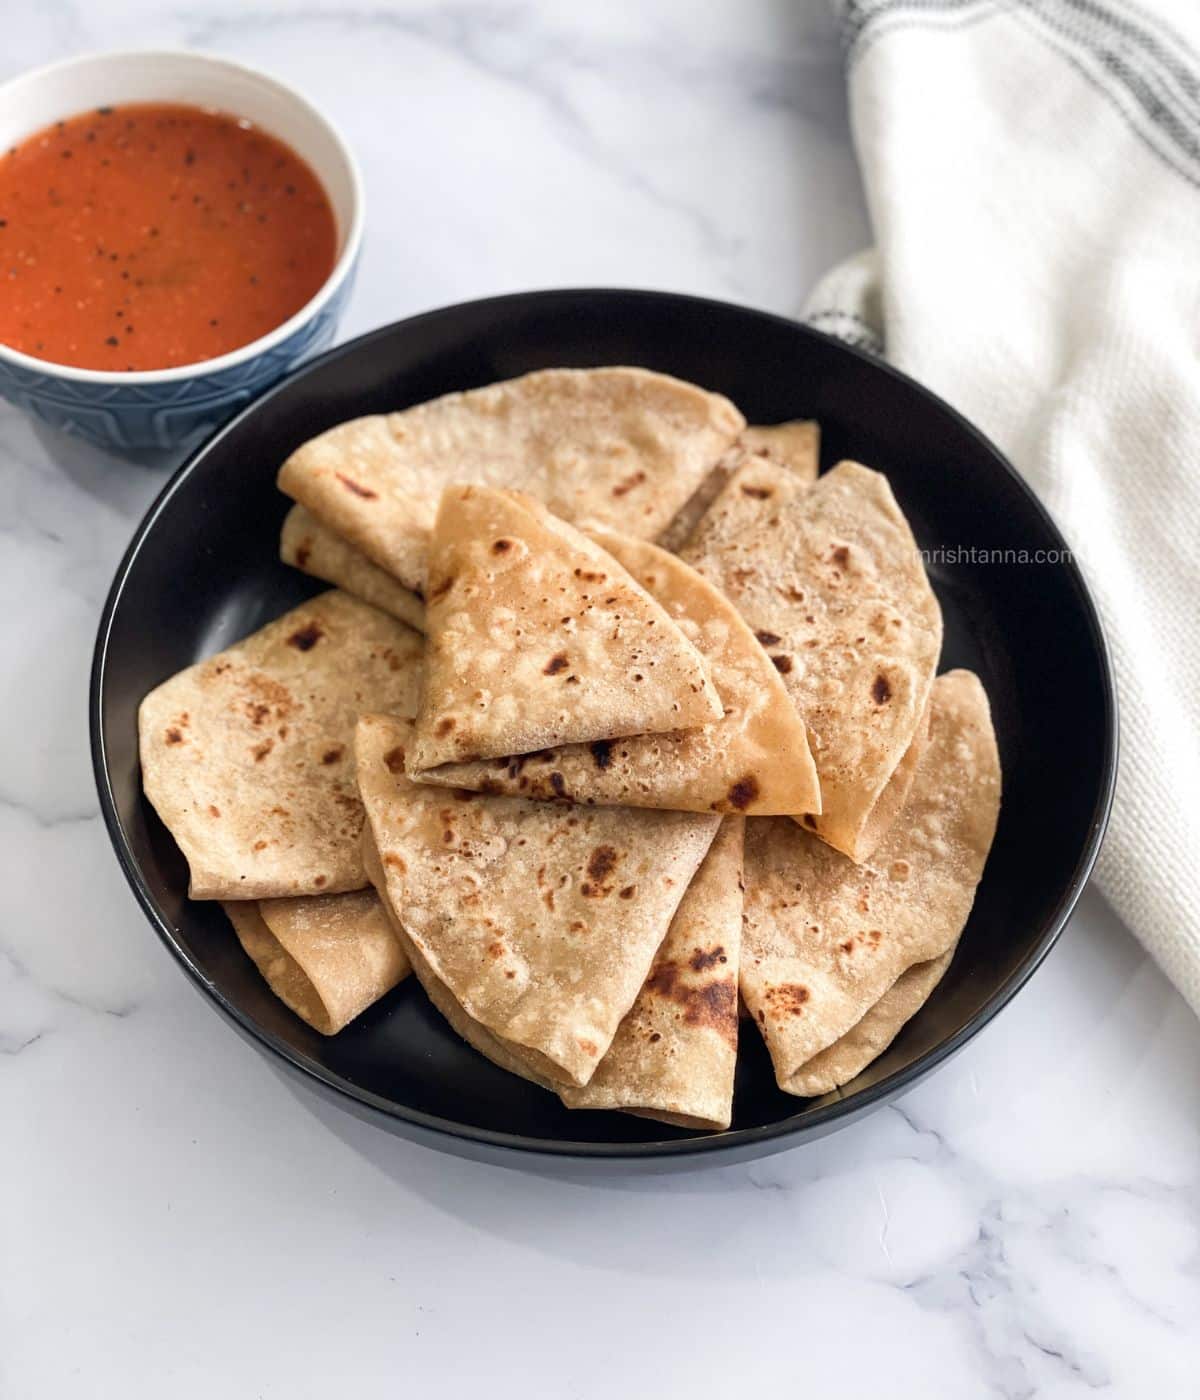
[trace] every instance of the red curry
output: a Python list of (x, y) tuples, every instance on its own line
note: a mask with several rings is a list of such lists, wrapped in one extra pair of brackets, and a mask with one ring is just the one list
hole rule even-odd
[(169, 368), (215, 357), (252, 341), (286, 321), (316, 293), (333, 269), (336, 255), (336, 224), (328, 197), (310, 167), (285, 144), (236, 118), (181, 104), (133, 104), (98, 109), (54, 124), (0, 156), (0, 343), (64, 365), (119, 371)]

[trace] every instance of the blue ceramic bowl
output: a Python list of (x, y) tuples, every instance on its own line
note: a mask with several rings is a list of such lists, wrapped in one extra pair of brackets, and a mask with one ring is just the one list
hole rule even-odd
[(77, 434), (108, 449), (123, 452), (170, 449), (188, 445), (226, 419), (307, 356), (329, 346), (352, 285), (363, 229), (363, 198), (358, 168), (344, 141), (328, 121), (295, 92), (268, 76), (223, 59), (194, 52), (136, 52), (90, 55), (28, 73), (0, 87), (0, 150), (58, 119), (105, 104), (163, 101), (180, 102), (235, 113), (284, 141), (310, 164), (330, 198), (338, 228), (338, 254), (332, 273), (315, 296), (291, 318), (265, 336), (220, 357), (172, 369), (120, 373), (57, 365), (0, 344), (0, 394), (53, 428)]

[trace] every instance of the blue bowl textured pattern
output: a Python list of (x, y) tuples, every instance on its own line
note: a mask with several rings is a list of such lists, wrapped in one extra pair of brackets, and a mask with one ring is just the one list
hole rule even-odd
[(43, 371), (33, 371), (0, 360), (0, 394), (54, 429), (72, 433), (117, 453), (186, 446), (224, 421), (304, 359), (329, 346), (354, 281), (352, 268), (334, 294), (311, 319), (296, 329), (286, 340), (254, 357), (217, 372), (158, 383), (138, 383), (133, 375), (128, 383), (91, 383)]

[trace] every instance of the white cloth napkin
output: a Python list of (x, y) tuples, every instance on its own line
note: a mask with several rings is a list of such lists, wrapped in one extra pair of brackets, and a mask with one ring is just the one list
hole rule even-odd
[(875, 350), (944, 397), (991, 436), (1040, 494), (1082, 563), (1108, 630), (1119, 688), (1122, 751), (1115, 807), (1096, 877), (1104, 894), (1198, 1013), (1200, 1006), (1200, 60), (1200, 7), (1192, 0), (1157, 0), (1153, 9), (1116, 0), (857, 0), (842, 7), (852, 120), (877, 247), (831, 273), (815, 291), (807, 314), (815, 325)]

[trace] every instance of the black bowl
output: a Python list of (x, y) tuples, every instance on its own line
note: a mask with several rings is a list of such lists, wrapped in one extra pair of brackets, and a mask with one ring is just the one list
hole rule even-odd
[[(349, 1108), (400, 1133), (472, 1156), (519, 1162), (521, 1153), (675, 1165), (763, 1154), (823, 1133), (912, 1085), (966, 1043), (1019, 989), (1057, 938), (1093, 865), (1108, 812), (1115, 772), (1116, 705), (1106, 648), (1093, 604), (1058, 531), (1019, 477), (979, 433), (935, 396), (876, 360), (786, 318), (676, 294), (588, 290), (504, 296), (421, 315), (353, 341), (292, 374), (217, 433), (171, 480), (142, 523), (116, 575), (100, 624), (91, 687), (92, 746), (101, 805), (120, 863), (159, 936), (200, 989), (253, 1042)], [(239, 638), (317, 590), (318, 585), (277, 562), (278, 529), (288, 503), (273, 486), (277, 467), (300, 442), (347, 418), (399, 407), (542, 367), (635, 364), (669, 372), (730, 396), (753, 423), (814, 416), (821, 421), (823, 466), (848, 456), (886, 471), (922, 547), (946, 618), (943, 668), (966, 665), (980, 673), (991, 699), (1003, 762), (1005, 795), (996, 840), (958, 955), (934, 996), (883, 1057), (838, 1094), (803, 1102), (778, 1091), (756, 1032), (743, 1035), (733, 1129), (723, 1135), (686, 1133), (629, 1115), (567, 1111), (549, 1094), (492, 1066), (455, 1037), (411, 979), (332, 1040), (313, 1033), (269, 994), (216, 905), (186, 901), (186, 864), (141, 794), (135, 720), (140, 697), (168, 675)]]

